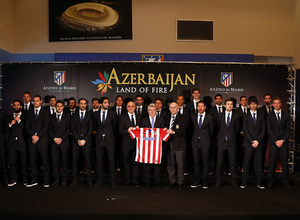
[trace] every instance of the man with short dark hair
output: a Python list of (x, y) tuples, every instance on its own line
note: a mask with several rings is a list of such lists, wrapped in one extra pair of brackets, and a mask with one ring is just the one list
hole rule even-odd
[(144, 105), (143, 107), (144, 100), (142, 95), (136, 95), (135, 99), (136, 107), (136, 112), (134, 112), (138, 115), (141, 115), (142, 117), (143, 118), (148, 116), (147, 108)]
[(30, 164), (31, 178), (30, 182), (25, 187), (30, 187), (38, 185), (37, 178), (37, 160), (38, 154), (40, 155), (43, 167), (43, 186), (48, 188), (50, 184), (49, 173), (50, 175), (49, 166), (48, 144), (49, 142), (48, 131), (50, 119), (49, 121), (50, 113), (41, 107), (42, 103), (42, 97), (36, 94), (33, 98), (34, 109), (26, 114), (26, 119), (25, 124), (26, 130), (28, 137), (28, 141), (30, 160)]
[(72, 116), (76, 111), (76, 99), (74, 97), (70, 97), (72, 98), (69, 98), (68, 103), (69, 108), (68, 109), (71, 115)]
[(23, 99), (24, 103), (22, 105), (22, 111), (27, 112), (29, 110), (33, 109), (33, 106), (31, 102), (30, 103), (31, 99), (31, 95), (29, 91), (24, 91), (23, 95)]
[(94, 186), (101, 186), (103, 183), (103, 177), (104, 157), (105, 151), (107, 156), (109, 164), (109, 169), (111, 185), (112, 187), (116, 187), (116, 175), (115, 152), (115, 134), (117, 126), (117, 116), (115, 112), (109, 109), (109, 99), (106, 97), (101, 97), (99, 100), (100, 106), (100, 110), (94, 113), (93, 117), (94, 125), (94, 129), (96, 132), (96, 145), (95, 149), (98, 179)]
[(49, 106), (45, 106), (45, 109), (47, 109), (51, 115), (55, 113), (56, 113), (56, 105), (55, 105), (57, 100), (55, 96), (54, 97), (53, 95), (49, 97)]
[(282, 103), (281, 98), (277, 97), (273, 99), (273, 104), (274, 110), (267, 115), (267, 130), (269, 138), (269, 161), (268, 184), (267, 188), (272, 188), (275, 182), (275, 178), (274, 174), (276, 169), (276, 159), (278, 151), (280, 152), (280, 156), (282, 165), (282, 170), (281, 177), (282, 175), (283, 185), (287, 188), (291, 188), (291, 185), (289, 184), (288, 161), (289, 148), (288, 146), (289, 138), (290, 124), (290, 120), (289, 116), (287, 112), (282, 111), (281, 106), (282, 108)]
[[(166, 111), (163, 107), (163, 102), (161, 98), (156, 98), (154, 103), (156, 108), (156, 114), (157, 116), (162, 118), (164, 119), (168, 113), (168, 111)], [(148, 113), (149, 115), (149, 110)]]
[(93, 98), (92, 101), (92, 110), (91, 108), (90, 112), (93, 113), (97, 111), (99, 111), (100, 106), (99, 99), (97, 98)]
[(190, 113), (190, 117), (191, 116), (197, 113), (197, 102), (200, 101), (200, 90), (198, 88), (194, 88), (192, 91), (192, 95), (193, 99), (191, 102), (187, 103), (187, 106), (186, 106)]

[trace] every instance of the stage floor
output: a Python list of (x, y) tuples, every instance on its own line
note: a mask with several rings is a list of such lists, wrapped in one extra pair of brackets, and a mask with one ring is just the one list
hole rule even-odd
[[(118, 184), (116, 188), (109, 187), (107, 175), (105, 178), (104, 186), (96, 188), (90, 188), (83, 182), (75, 187), (65, 187), (59, 186), (55, 187), (43, 188), (41, 184), (35, 187), (27, 188), (18, 183), (15, 187), (0, 186), (0, 216), (6, 216), (10, 219), (66, 219), (122, 219), (126, 216), (126, 219), (198, 219), (243, 219), (300, 219), (300, 173), (291, 174), (292, 189), (286, 189), (279, 183), (272, 189), (261, 190), (256, 188), (254, 179), (250, 178), (250, 185), (245, 189), (235, 189), (229, 186), (229, 177), (225, 176), (223, 179), (223, 185), (220, 189), (216, 189), (214, 177), (210, 177), (210, 182), (209, 189), (205, 190), (201, 188), (192, 189), (189, 185), (193, 180), (193, 175), (186, 176), (186, 181), (185, 186), (181, 191), (177, 188), (165, 189), (168, 182), (167, 176), (162, 177), (163, 181), (162, 188), (157, 188), (152, 185), (148, 190), (142, 185), (138, 188), (131, 186), (123, 188), (121, 182), (121, 176), (118, 176)], [(82, 174), (81, 178), (84, 179)]]

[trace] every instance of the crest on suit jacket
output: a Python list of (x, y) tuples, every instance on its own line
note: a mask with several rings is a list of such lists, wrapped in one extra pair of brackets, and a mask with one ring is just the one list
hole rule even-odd
[(230, 86), (233, 82), (233, 73), (231, 72), (221, 72), (221, 83), (226, 87)]
[(54, 71), (54, 82), (59, 86), (61, 86), (64, 82), (65, 84), (66, 78), (66, 71)]

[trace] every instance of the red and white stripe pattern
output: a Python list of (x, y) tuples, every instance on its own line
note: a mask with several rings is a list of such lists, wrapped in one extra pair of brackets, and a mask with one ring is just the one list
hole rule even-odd
[(137, 142), (136, 147), (136, 154), (135, 161), (137, 162), (151, 164), (161, 164), (162, 152), (162, 141), (167, 141), (169, 137), (169, 135), (166, 130), (164, 130), (161, 128), (137, 128), (130, 132), (130, 135), (132, 139), (136, 138)]
[(221, 83), (226, 87), (230, 86), (233, 82), (233, 73), (231, 72), (222, 72), (221, 75)]
[(55, 71), (54, 74), (54, 82), (59, 86), (61, 86), (65, 81), (65, 71)]

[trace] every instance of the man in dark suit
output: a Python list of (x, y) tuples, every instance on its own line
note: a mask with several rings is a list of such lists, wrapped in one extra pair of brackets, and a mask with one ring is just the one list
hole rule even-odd
[(141, 115), (142, 117), (143, 118), (148, 116), (147, 108), (143, 105), (144, 101), (143, 96), (141, 95), (136, 95), (135, 99), (136, 107), (135, 113), (138, 115)]
[[(170, 184), (166, 187), (169, 188), (174, 187), (177, 182), (179, 189), (183, 189), (184, 179), (184, 169), (185, 153), (187, 146), (186, 133), (187, 127), (187, 123), (186, 118), (183, 114), (178, 114), (178, 106), (176, 102), (172, 102), (169, 106), (170, 113), (165, 119), (165, 123), (168, 128), (168, 134), (170, 134), (170, 138), (167, 142), (167, 166)], [(176, 169), (177, 164), (177, 179), (175, 175)]]
[[(159, 116), (156, 115), (157, 111), (156, 108), (156, 104), (152, 103), (148, 105), (148, 112), (149, 116), (142, 119), (140, 127), (149, 128), (165, 128), (165, 122), (163, 117)], [(161, 165), (159, 164), (148, 164), (144, 163), (143, 166), (144, 176), (144, 180), (146, 188), (149, 188), (151, 183), (150, 177), (151, 175), (151, 169), (153, 166), (154, 172), (154, 185), (159, 188), (160, 188), (161, 169)]]
[(95, 97), (95, 98), (92, 99), (92, 109), (90, 111), (91, 115), (92, 114), (97, 111), (99, 111), (100, 107), (99, 99)]
[(282, 166), (282, 171), (281, 176), (282, 174), (283, 185), (287, 188), (291, 188), (289, 183), (288, 162), (288, 158), (289, 150), (288, 146), (290, 126), (290, 120), (289, 116), (287, 112), (281, 110), (282, 105), (281, 98), (277, 97), (273, 99), (273, 103), (274, 111), (268, 114), (267, 119), (267, 130), (269, 138), (269, 161), (268, 184), (267, 188), (272, 188), (274, 184), (275, 180), (274, 174), (276, 169), (276, 160), (277, 152), (280, 151), (280, 155)]
[(55, 96), (53, 96), (53, 95), (49, 97), (49, 105), (43, 107), (48, 111), (49, 111), (50, 115), (54, 114), (56, 111), (56, 105), (55, 105), (57, 100)]
[(18, 157), (21, 166), (20, 168), (22, 180), (24, 185), (28, 184), (27, 183), (27, 175), (26, 152), (26, 146), (24, 137), (23, 132), (24, 134), (24, 114), (22, 114), (22, 106), (21, 101), (17, 100), (13, 100), (13, 113), (7, 117), (6, 125), (9, 132), (7, 142), (8, 155), (10, 167), (9, 172), (10, 170), (10, 181), (8, 182), (8, 186), (13, 186), (17, 184), (17, 167)]
[[(92, 169), (95, 168), (96, 164), (95, 155), (95, 132), (93, 132), (92, 138), (91, 155), (91, 159)], [(88, 111), (93, 115), (93, 113), (99, 111), (100, 107), (99, 99), (95, 97), (95, 98), (92, 99), (92, 109)]]
[(81, 151), (83, 154), (84, 160), (86, 164), (87, 183), (89, 187), (93, 187), (92, 181), (91, 170), (90, 150), (91, 152), (92, 139), (91, 139), (93, 128), (93, 122), (92, 115), (86, 110), (87, 104), (87, 100), (82, 97), (79, 101), (79, 109), (72, 115), (71, 120), (72, 145), (72, 174), (73, 178), (71, 186), (75, 186), (78, 185), (78, 161)]
[[(237, 156), (236, 160), (238, 171), (241, 171), (243, 167), (243, 157), (244, 153), (243, 150), (244, 150), (242, 146), (243, 146), (243, 142), (244, 136), (243, 129), (239, 135), (238, 134), (237, 141)], [(235, 111), (235, 112), (240, 118), (240, 122), (241, 128), (243, 128), (242, 123), (243, 125), (243, 116), (249, 112), (249, 108), (247, 106), (247, 97), (243, 95), (243, 96), (240, 97), (240, 105)]]
[[(258, 109), (258, 113), (260, 113), (264, 115), (265, 117), (266, 125), (267, 127), (267, 115), (272, 112), (274, 111), (274, 107), (272, 105), (272, 95), (268, 93), (267, 92), (264, 96), (264, 105), (259, 108)], [(268, 145), (268, 133), (266, 132), (264, 139), (263, 153), (262, 162), (263, 172), (265, 171), (263, 170), (268, 170), (268, 165), (265, 166), (265, 160), (267, 155)]]
[(126, 113), (126, 107), (125, 109), (124, 104), (123, 97), (119, 95), (118, 96), (117, 95), (115, 99), (115, 103), (114, 107), (111, 108), (111, 110), (115, 111), (117, 115), (117, 116), (119, 120), (120, 116)]
[[(56, 186), (59, 184), (60, 164), (62, 165), (62, 185), (67, 186), (68, 162), (68, 156), (70, 144), (69, 145), (70, 123), (70, 114), (63, 111), (64, 107), (63, 102), (59, 99), (56, 103), (56, 108), (55, 112), (50, 117), (50, 126), (49, 130), (50, 144), (50, 150), (52, 157), (53, 173), (54, 181), (51, 186)], [(59, 162), (61, 157), (61, 163)]]
[[(225, 107), (223, 105), (222, 107), (223, 99), (223, 98), (221, 94), (216, 94), (214, 98), (215, 106), (214, 106), (210, 108), (208, 113), (213, 116), (214, 122), (215, 124), (215, 128), (217, 128), (217, 120), (218, 114), (219, 114), (225, 111)], [(216, 172), (217, 156), (217, 129), (214, 131), (216, 131), (213, 138), (212, 139), (211, 145), (210, 162), (210, 167), (209, 172), (211, 175)]]
[(188, 119), (189, 121), (189, 117), (190, 117), (188, 108), (185, 106), (184, 105), (184, 101), (185, 103), (184, 97), (180, 95), (180, 96), (177, 97), (176, 102), (178, 106), (178, 112), (181, 114), (185, 115)]
[(266, 131), (266, 127), (265, 118), (263, 114), (258, 113), (257, 108), (258, 102), (256, 96), (250, 96), (249, 99), (250, 110), (246, 113), (244, 113), (243, 118), (243, 125), (242, 123), (244, 137), (243, 142), (244, 151), (243, 168), (242, 181), (240, 187), (242, 189), (247, 187), (247, 182), (249, 175), (251, 164), (254, 157), (254, 167), (256, 175), (256, 185), (260, 190), (265, 188), (262, 182), (262, 149), (264, 145), (264, 136)]
[(74, 97), (70, 97), (68, 101), (68, 107), (64, 109), (64, 111), (70, 113), (71, 117), (77, 110), (78, 112), (78, 109), (76, 105), (76, 99)]
[[(123, 187), (127, 187), (131, 182), (134, 186), (138, 187), (138, 179), (139, 165), (140, 164), (135, 161), (136, 151), (136, 139), (132, 139), (129, 134), (129, 132), (133, 130), (133, 128), (137, 127), (140, 125), (141, 121), (141, 115), (136, 115), (135, 112), (136, 106), (135, 108), (135, 103), (131, 101), (130, 100), (127, 104), (126, 109), (127, 109), (127, 113), (123, 115), (121, 115), (119, 123), (118, 128), (119, 133), (122, 135), (122, 152), (124, 164), (124, 169), (123, 173), (124, 177), (124, 183)], [(131, 166), (133, 171), (132, 175), (132, 179), (131, 181), (130, 174), (130, 170)]]
[(25, 129), (27, 133), (29, 150), (30, 158), (31, 178), (30, 182), (25, 187), (30, 187), (38, 185), (37, 178), (37, 163), (38, 153), (40, 155), (43, 167), (43, 187), (49, 187), (50, 181), (49, 176), (50, 172), (49, 169), (48, 144), (49, 142), (48, 131), (50, 119), (49, 121), (50, 113), (41, 107), (42, 101), (41, 95), (35, 95), (33, 101), (34, 109), (26, 114)]
[[(164, 109), (163, 106), (163, 102), (161, 98), (156, 98), (154, 103), (156, 108), (156, 114), (159, 118), (160, 117), (164, 119), (167, 116), (168, 112), (168, 110)], [(149, 111), (148, 109), (148, 113), (149, 115)]]
[(237, 136), (240, 132), (240, 121), (238, 115), (232, 111), (233, 107), (233, 100), (228, 98), (225, 102), (225, 106), (226, 110), (222, 113), (218, 114), (217, 121), (218, 128), (217, 157), (216, 182), (217, 180), (216, 187), (220, 188), (221, 184), (221, 180), (222, 168), (224, 160), (225, 160), (226, 152), (228, 153), (229, 165), (231, 173), (231, 186), (238, 189), (238, 185), (236, 183), (236, 154)]
[(194, 88), (192, 91), (192, 95), (193, 99), (191, 102), (187, 103), (186, 109), (187, 108), (189, 110), (190, 116), (191, 116), (197, 113), (197, 102), (200, 101), (200, 90), (198, 88)]
[(210, 157), (211, 139), (215, 132), (215, 123), (213, 117), (205, 112), (206, 108), (206, 105), (204, 101), (199, 101), (197, 105), (198, 114), (193, 115), (191, 119), (194, 127), (194, 131), (192, 139), (192, 143), (194, 162), (196, 182), (190, 186), (194, 188), (201, 186), (200, 174), (201, 164), (201, 156), (203, 163), (203, 189), (208, 189), (208, 181), (209, 161)]
[(98, 179), (94, 186), (99, 186), (103, 184), (103, 174), (104, 160), (103, 162), (105, 152), (106, 152), (109, 164), (110, 181), (112, 187), (116, 187), (116, 175), (115, 152), (115, 135), (117, 127), (117, 116), (115, 112), (109, 109), (109, 99), (106, 97), (101, 97), (99, 100), (100, 106), (100, 110), (93, 115), (94, 127), (95, 132), (96, 130), (96, 149), (95, 149), (97, 169)]
[(27, 112), (29, 111), (27, 110), (32, 110), (34, 107), (32, 103), (30, 102), (31, 100), (31, 96), (29, 91), (25, 91), (23, 94), (23, 99), (24, 103), (22, 105), (22, 111), (26, 113)]

